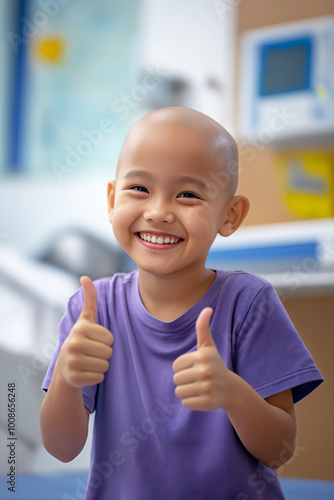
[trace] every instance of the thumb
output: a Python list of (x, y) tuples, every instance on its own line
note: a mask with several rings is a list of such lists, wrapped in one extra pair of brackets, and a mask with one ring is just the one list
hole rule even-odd
[(95, 287), (91, 279), (87, 276), (82, 276), (84, 277), (79, 278), (83, 288), (84, 298), (83, 305), (80, 317), (85, 319), (91, 323), (96, 323), (97, 298), (97, 295)]
[(212, 338), (209, 326), (209, 322), (214, 309), (207, 307), (201, 311), (198, 317), (196, 322), (197, 344), (197, 349), (201, 349), (202, 347), (215, 346), (215, 344)]

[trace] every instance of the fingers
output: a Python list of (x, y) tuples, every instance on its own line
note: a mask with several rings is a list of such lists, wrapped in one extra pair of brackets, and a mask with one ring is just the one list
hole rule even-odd
[(182, 401), (182, 405), (191, 409), (205, 411), (213, 409), (217, 407), (215, 402), (216, 398), (210, 381), (202, 380), (195, 383), (187, 383), (182, 385), (176, 386), (175, 395)]
[(92, 341), (84, 344), (83, 345), (82, 350), (82, 354), (95, 358), (98, 358), (108, 360), (111, 356), (113, 351), (111, 347), (105, 343), (101, 342)]
[(105, 345), (109, 346), (113, 343), (114, 339), (113, 334), (107, 329), (101, 325), (96, 324), (92, 325), (93, 324), (89, 324), (81, 326), (82, 331), (83, 331), (86, 338)]
[(174, 361), (172, 366), (173, 370), (175, 373), (180, 371), (185, 370), (194, 366), (197, 360), (197, 358), (196, 351), (188, 353), (187, 353), (180, 356)]
[[(63, 345), (66, 350), (68, 356), (72, 359), (79, 359), (84, 360), (86, 355), (93, 358), (99, 358), (107, 360), (111, 357), (113, 351), (111, 345), (113, 342), (113, 336), (111, 332), (101, 325), (97, 325), (79, 321), (75, 325)], [(81, 369), (85, 369), (84, 365)]]
[(80, 328), (84, 328), (85, 332), (86, 337), (96, 341), (110, 346), (113, 342), (114, 338), (111, 332), (104, 327), (98, 324), (97, 323), (96, 312), (97, 314), (97, 293), (94, 285), (91, 279), (87, 276), (82, 276), (80, 279), (83, 289), (84, 297), (82, 309), (79, 319), (84, 319), (90, 323), (89, 328), (85, 328), (81, 324)]
[(181, 369), (181, 370), (174, 373), (173, 380), (176, 386), (178, 386), (190, 384), (194, 382), (195, 376), (194, 371), (190, 369)]
[(188, 369), (192, 367), (198, 362), (198, 358), (197, 354), (200, 349), (204, 347), (216, 347), (214, 342), (212, 338), (209, 326), (210, 319), (213, 312), (212, 308), (207, 307), (202, 310), (197, 319), (195, 327), (196, 327), (197, 343), (197, 351), (195, 351), (181, 355), (174, 362), (172, 368), (175, 373), (184, 370)]
[[(103, 343), (80, 336), (74, 334), (68, 337), (64, 343), (59, 357), (61, 369), (65, 379), (69, 384), (75, 387), (79, 387), (85, 385), (91, 385), (99, 383), (104, 379), (104, 374), (108, 371), (110, 359), (113, 351), (111, 347)], [(93, 325), (95, 328), (97, 325)]]
[(72, 373), (84, 373), (88, 372), (97, 374), (102, 374), (106, 372), (109, 368), (109, 363), (108, 359), (99, 358), (85, 355), (81, 355), (79, 358), (71, 360), (69, 364), (69, 369), (72, 370)]
[(201, 393), (197, 386), (194, 384), (187, 384), (180, 386), (176, 387), (175, 392), (176, 396), (183, 400), (183, 401), (187, 399), (192, 398), (200, 397)]
[(174, 373), (173, 380), (175, 384), (175, 395), (181, 400), (183, 405), (193, 410), (208, 411), (222, 407), (222, 388), (225, 382), (227, 369), (216, 347), (211, 334), (209, 325), (213, 310), (210, 308), (206, 308), (201, 311), (196, 322), (197, 350), (182, 355), (174, 361), (173, 366)]
[(82, 276), (84, 277), (79, 278), (83, 288), (84, 298), (83, 305), (80, 317), (85, 319), (91, 323), (96, 323), (97, 298), (97, 294), (93, 283), (91, 279), (87, 276)]
[(202, 310), (198, 317), (196, 322), (197, 344), (197, 350), (201, 349), (202, 347), (215, 346), (215, 344), (212, 338), (209, 326), (210, 319), (213, 312), (212, 308), (207, 307)]
[(113, 349), (111, 348), (114, 338), (111, 332), (103, 326), (97, 323), (97, 295), (94, 284), (89, 277), (85, 276), (80, 279), (83, 289), (83, 303), (80, 315), (62, 346), (58, 359), (60, 369), (63, 376), (70, 386), (81, 387), (85, 385), (93, 385), (102, 382), (109, 367), (109, 359), (112, 355)]
[(80, 371), (82, 372), (77, 372), (72, 375), (70, 380), (70, 384), (74, 387), (79, 387), (95, 385), (100, 383), (104, 380), (105, 376), (103, 372), (99, 373), (86, 371)]

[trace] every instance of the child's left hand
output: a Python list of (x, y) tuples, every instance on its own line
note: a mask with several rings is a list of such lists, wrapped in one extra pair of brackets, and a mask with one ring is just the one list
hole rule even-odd
[(175, 373), (173, 379), (176, 385), (175, 394), (182, 400), (182, 404), (187, 407), (194, 410), (208, 411), (220, 408), (227, 409), (233, 400), (233, 379), (235, 374), (227, 368), (221, 358), (213, 340), (211, 334), (209, 327), (209, 321), (213, 311), (211, 308), (206, 308), (201, 311), (196, 322), (197, 342), (197, 350), (193, 352), (184, 354), (177, 358), (173, 364), (173, 369)]

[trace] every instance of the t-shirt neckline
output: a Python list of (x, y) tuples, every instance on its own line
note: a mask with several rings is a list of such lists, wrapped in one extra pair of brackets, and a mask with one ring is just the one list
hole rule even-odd
[(139, 271), (136, 269), (134, 278), (135, 280), (132, 299), (134, 301), (137, 319), (146, 327), (162, 333), (166, 333), (182, 331), (196, 320), (201, 310), (207, 307), (214, 307), (218, 297), (218, 291), (221, 287), (226, 275), (226, 273), (222, 271), (216, 271), (216, 278), (202, 298), (180, 316), (169, 322), (162, 321), (148, 312), (142, 301), (139, 290)]

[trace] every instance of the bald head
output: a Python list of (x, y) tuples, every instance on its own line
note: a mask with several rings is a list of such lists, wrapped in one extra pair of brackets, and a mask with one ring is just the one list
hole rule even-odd
[[(214, 178), (221, 183), (223, 178), (228, 179), (224, 187), (234, 194), (237, 188), (238, 180), (238, 149), (235, 141), (228, 131), (217, 122), (203, 113), (185, 107), (169, 107), (156, 110), (146, 115), (136, 122), (127, 135), (119, 157), (116, 177), (130, 156), (143, 141), (150, 142), (156, 136), (160, 134), (167, 142), (170, 149), (174, 147), (176, 152), (182, 143), (182, 133), (192, 138), (193, 154), (201, 155), (206, 163), (208, 169)], [(173, 137), (178, 138), (178, 141), (173, 141)], [(202, 146), (199, 152), (199, 145)]]

